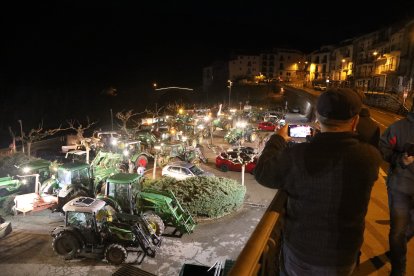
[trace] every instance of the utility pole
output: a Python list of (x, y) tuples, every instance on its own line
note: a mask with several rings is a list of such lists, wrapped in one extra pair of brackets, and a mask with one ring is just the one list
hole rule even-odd
[(111, 129), (113, 132), (113, 113), (112, 109), (110, 109), (111, 121)]
[(228, 85), (229, 90), (228, 99), (228, 105), (230, 109), (231, 99), (231, 95), (232, 81), (230, 80), (228, 80), (229, 86)]

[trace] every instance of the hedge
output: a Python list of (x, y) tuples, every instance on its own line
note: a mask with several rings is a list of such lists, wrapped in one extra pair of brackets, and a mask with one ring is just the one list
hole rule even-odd
[(166, 177), (159, 180), (151, 180), (146, 178), (142, 183), (142, 187), (143, 191), (148, 190), (155, 190), (162, 191), (171, 190), (180, 202), (182, 206), (188, 210), (192, 215), (201, 218), (218, 218), (233, 212), (239, 209), (243, 203), (246, 191), (246, 187), (239, 184), (236, 180), (220, 177), (207, 177), (191, 177), (184, 180), (177, 180), (170, 177)]

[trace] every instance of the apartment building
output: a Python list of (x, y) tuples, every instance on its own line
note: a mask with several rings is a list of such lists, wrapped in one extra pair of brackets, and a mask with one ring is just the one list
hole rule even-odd
[(353, 40), (346, 40), (341, 42), (340, 42), (338, 46), (332, 49), (329, 60), (329, 70), (327, 78), (329, 85), (338, 86), (345, 82), (347, 86), (352, 86), (353, 82)]
[(237, 54), (230, 59), (228, 63), (228, 79), (234, 81), (232, 80), (245, 81), (254, 81), (255, 77), (260, 75), (260, 55), (255, 55)]
[(331, 52), (333, 51), (334, 47), (330, 45), (325, 45), (319, 49), (314, 51), (307, 56), (306, 77), (306, 81), (310, 82), (319, 81), (326, 81), (329, 77), (330, 60)]
[(355, 51), (354, 55), (355, 65), (355, 87), (365, 90), (392, 92), (401, 92), (403, 89), (403, 82), (404, 76), (400, 75), (398, 70), (400, 62), (401, 52), (403, 48), (405, 40), (404, 38), (405, 26), (395, 25), (355, 38), (354, 43)]
[[(341, 86), (354, 87), (364, 91), (380, 91), (406, 94), (411, 93), (414, 75), (414, 20), (403, 22), (399, 22), (387, 27), (353, 38), (341, 41), (336, 45), (326, 45), (306, 55), (297, 50), (274, 48), (273, 50), (256, 54), (239, 54), (224, 62), (228, 67), (220, 72), (227, 75), (221, 77), (221, 82), (225, 85), (225, 79), (239, 82), (243, 80), (247, 82), (259, 79), (264, 80), (277, 80), (304, 83), (325, 82), (331, 86)], [(209, 69), (205, 69), (205, 81), (212, 81), (211, 76), (207, 77)]]
[(288, 49), (275, 48), (270, 52), (261, 54), (261, 72), (267, 80), (292, 81), (302, 80), (304, 77), (305, 55), (301, 52), (296, 50)]

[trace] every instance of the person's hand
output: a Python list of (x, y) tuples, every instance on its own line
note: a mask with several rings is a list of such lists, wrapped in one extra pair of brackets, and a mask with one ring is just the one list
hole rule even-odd
[(289, 137), (288, 132), (288, 124), (285, 124), (284, 126), (276, 130), (276, 134), (280, 135), (285, 141), (287, 141), (291, 140), (291, 137)]
[(407, 166), (414, 162), (414, 156), (410, 156), (406, 153), (404, 153), (402, 159), (403, 164), (406, 166)]

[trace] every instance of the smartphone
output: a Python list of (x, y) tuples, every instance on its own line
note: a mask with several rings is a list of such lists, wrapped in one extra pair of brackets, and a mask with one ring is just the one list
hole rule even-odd
[(305, 138), (309, 135), (311, 135), (311, 126), (307, 125), (288, 125), (288, 135), (289, 137), (300, 138)]

